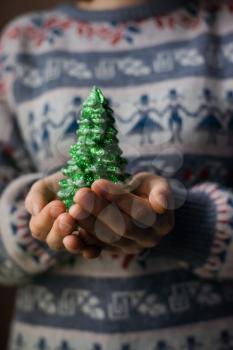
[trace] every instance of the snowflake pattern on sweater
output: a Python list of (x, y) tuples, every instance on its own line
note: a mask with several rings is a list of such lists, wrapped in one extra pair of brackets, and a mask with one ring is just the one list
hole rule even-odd
[[(158, 2), (124, 10), (94, 13), (79, 10), (72, 5), (66, 5), (47, 11), (21, 16), (6, 27), (0, 39), (0, 211), (0, 283), (19, 286), (9, 350), (182, 350), (230, 350), (233, 346), (232, 282), (233, 272), (233, 195), (232, 191), (233, 113), (233, 1), (223, 1), (218, 4), (177, 0), (173, 2), (165, 0), (162, 5)], [(66, 162), (69, 146), (74, 142), (80, 108), (93, 84), (101, 86), (115, 111), (121, 146), (128, 161), (128, 171), (135, 174), (141, 171), (147, 171), (167, 177), (176, 195), (176, 222), (174, 230), (163, 241), (158, 249), (152, 249), (139, 256), (125, 256), (104, 254), (95, 261), (85, 261), (81, 257), (51, 252), (48, 247), (32, 237), (28, 226), (29, 218), (24, 206), (25, 195), (33, 182), (60, 167)]]

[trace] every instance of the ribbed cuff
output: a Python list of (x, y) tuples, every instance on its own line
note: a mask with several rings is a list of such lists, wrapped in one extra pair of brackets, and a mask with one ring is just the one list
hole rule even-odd
[[(213, 242), (215, 238), (217, 211), (215, 203), (207, 193), (203, 192), (194, 192), (190, 191), (183, 206), (175, 211), (175, 224), (174, 228), (169, 235), (162, 240), (160, 250), (161, 251), (189, 264), (193, 268), (197, 268), (204, 265), (210, 255)], [(179, 198), (179, 192), (175, 195)]]

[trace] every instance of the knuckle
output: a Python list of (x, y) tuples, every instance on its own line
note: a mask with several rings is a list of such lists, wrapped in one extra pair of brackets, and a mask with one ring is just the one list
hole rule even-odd
[(91, 188), (81, 188), (78, 190), (79, 196), (85, 196), (89, 194), (91, 192), (93, 192), (89, 189)]
[(62, 213), (57, 220), (56, 225), (57, 234), (61, 237), (66, 236), (67, 234), (72, 232), (76, 227), (75, 222), (68, 213)]
[(70, 216), (69, 213), (61, 213), (59, 216), (59, 222), (66, 222), (70, 220)]
[(54, 206), (58, 207), (62, 209), (65, 209), (66, 208), (64, 203), (60, 200), (59, 199), (56, 199), (52, 200), (49, 204), (50, 206)]

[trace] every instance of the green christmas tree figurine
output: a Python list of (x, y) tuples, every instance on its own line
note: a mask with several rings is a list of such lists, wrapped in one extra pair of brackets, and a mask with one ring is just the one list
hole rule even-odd
[(57, 196), (63, 201), (68, 209), (74, 204), (74, 194), (81, 188), (86, 187), (90, 187), (95, 180), (100, 179), (107, 179), (115, 183), (124, 183), (130, 175), (125, 173), (125, 169), (127, 162), (122, 156), (122, 152), (119, 146), (119, 142), (117, 138), (117, 131), (115, 127), (115, 120), (113, 116), (113, 111), (109, 106), (108, 102), (99, 88), (93, 87), (92, 91), (84, 103), (81, 113), (77, 132), (78, 142), (71, 147), (69, 153), (72, 159), (68, 161), (67, 165), (62, 169), (62, 173), (66, 178), (59, 181), (60, 189)]

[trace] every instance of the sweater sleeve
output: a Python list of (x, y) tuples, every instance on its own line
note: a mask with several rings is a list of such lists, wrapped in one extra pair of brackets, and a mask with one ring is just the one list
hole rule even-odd
[[(233, 279), (233, 193), (225, 188), (213, 183), (204, 183), (195, 186), (189, 190), (185, 197), (184, 203), (180, 208), (175, 211), (175, 226), (172, 232), (162, 241), (161, 250), (177, 258), (201, 277), (205, 278), (220, 279)], [(176, 200), (180, 201), (182, 194), (176, 191)]]
[(57, 254), (52, 252), (47, 246), (36, 240), (32, 236), (29, 230), (29, 216), (26, 211), (24, 204), (24, 200), (27, 192), (33, 182), (40, 178), (43, 174), (35, 173), (28, 153), (23, 142), (14, 116), (16, 108), (11, 107), (10, 89), (14, 66), (12, 64), (11, 53), (5, 49), (7, 42), (3, 35), (0, 39), (0, 283), (8, 285), (17, 285), (25, 282), (32, 276), (46, 271), (55, 264), (58, 258)]

